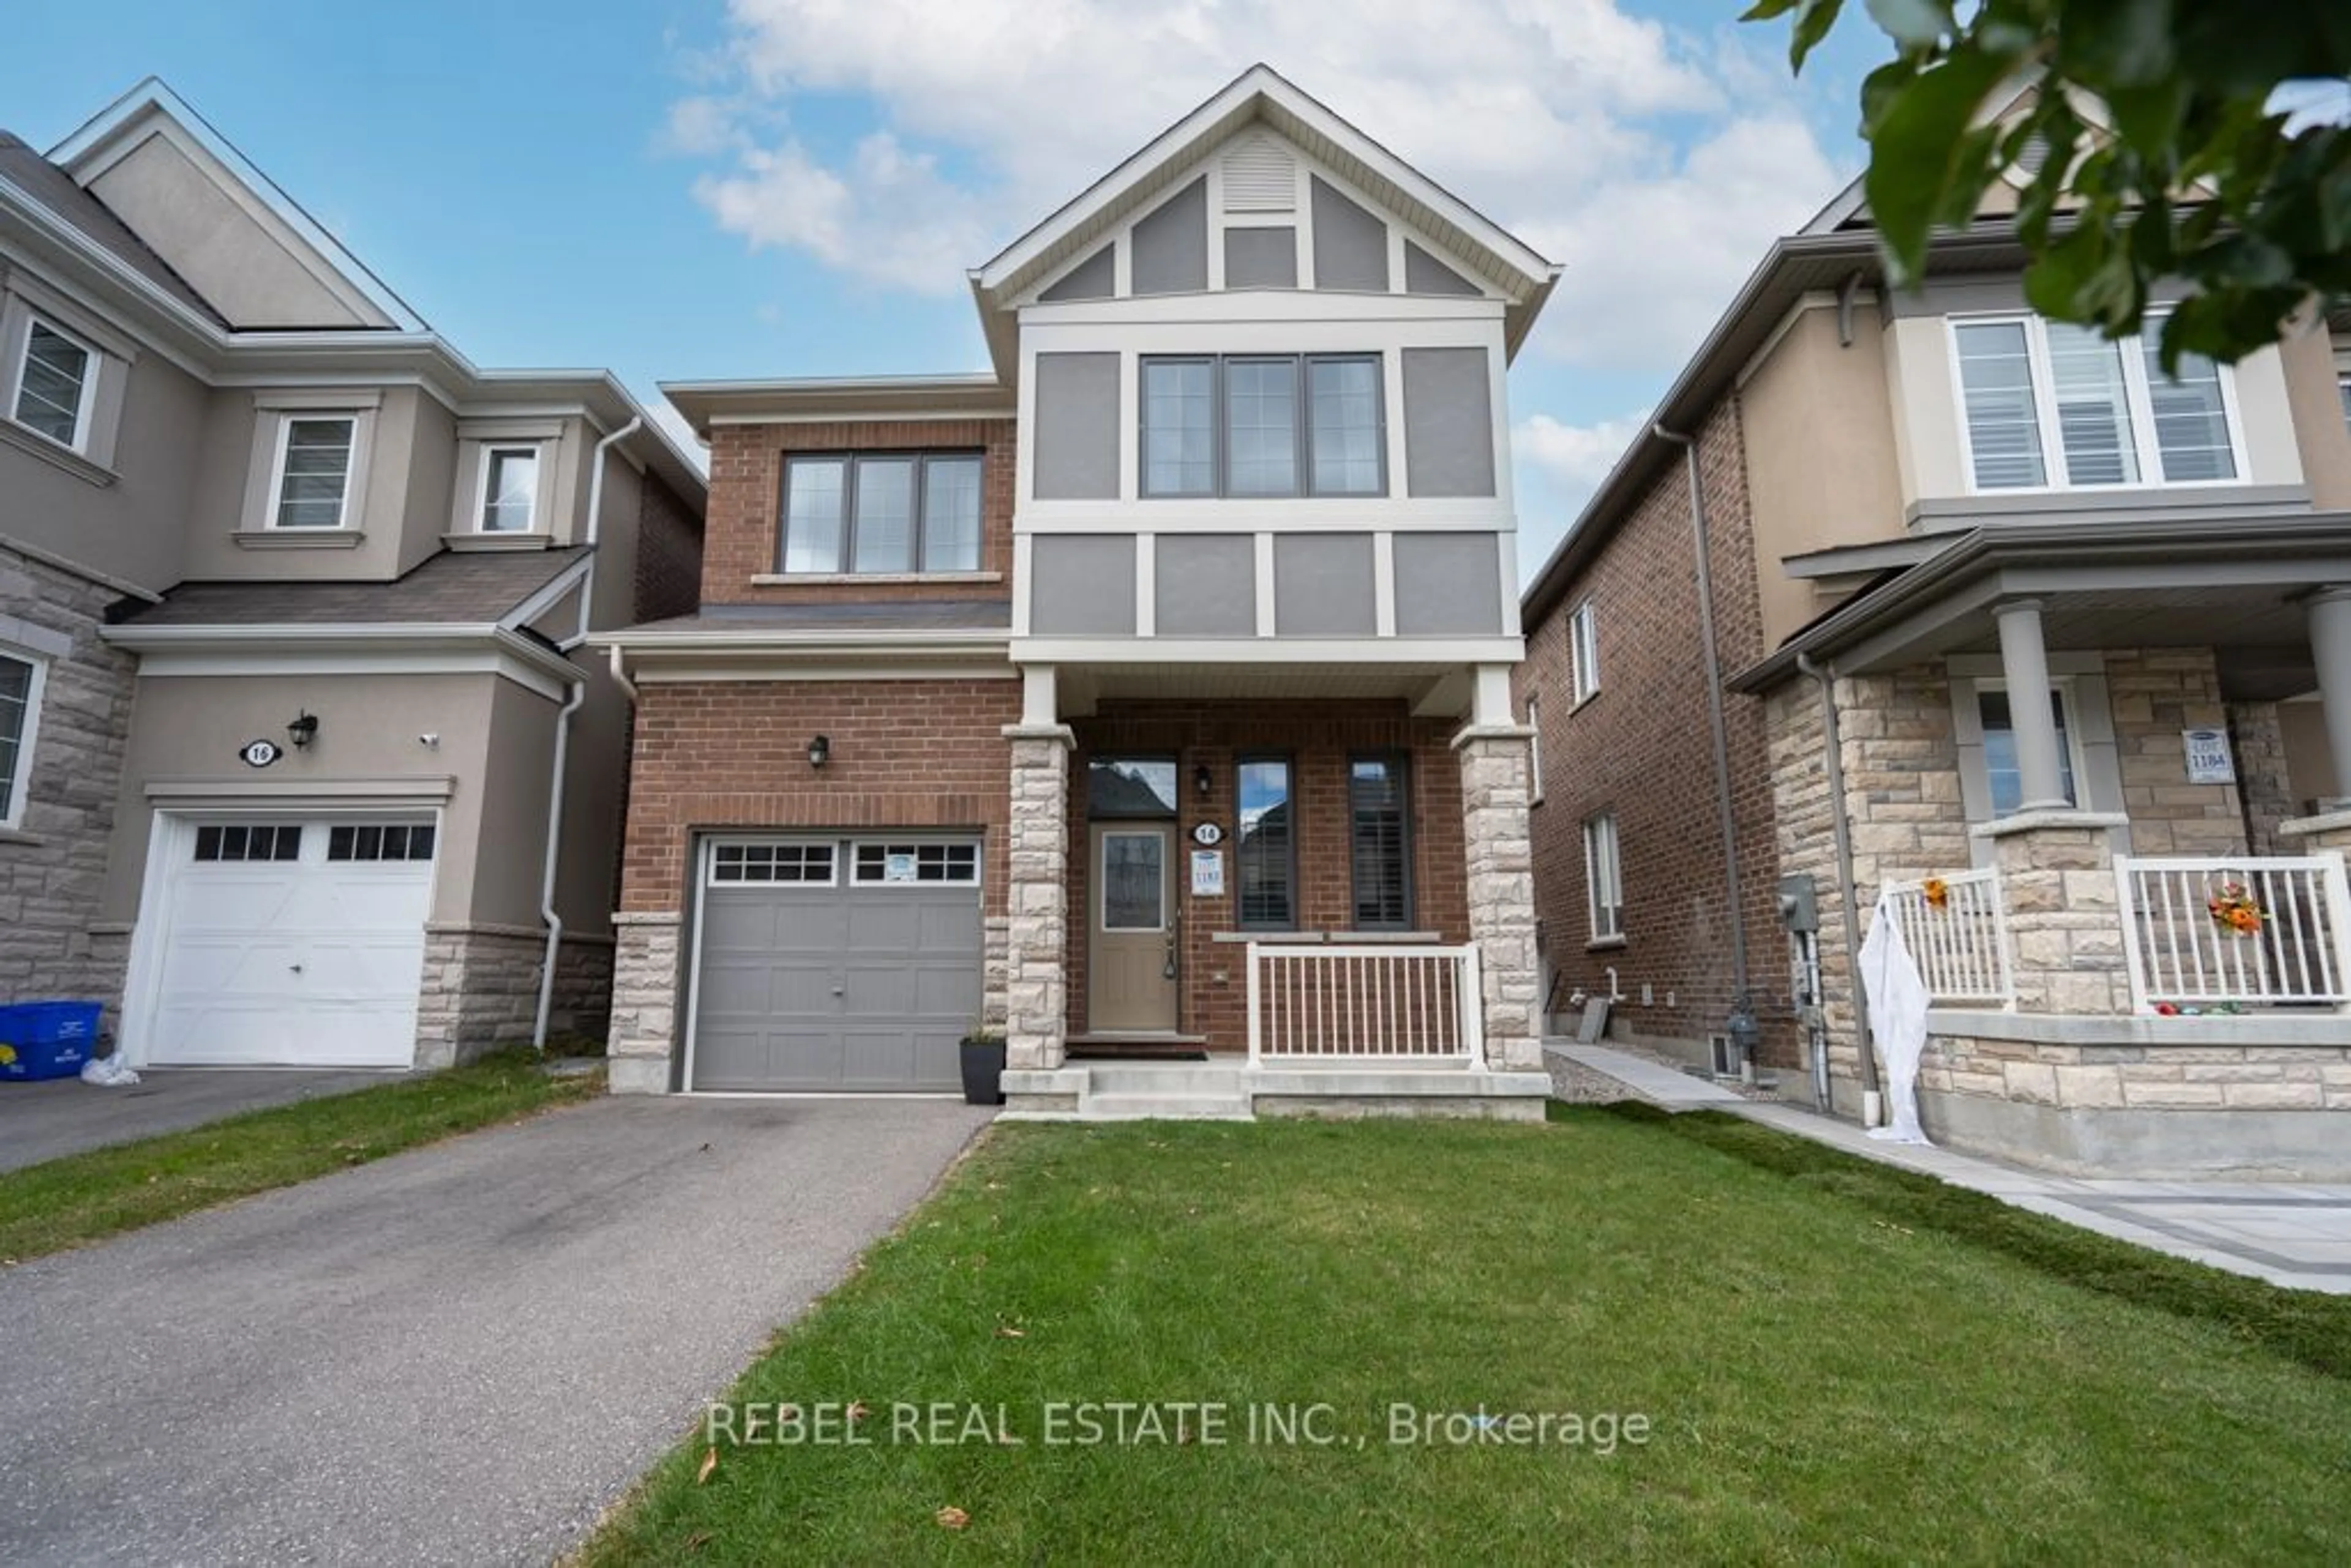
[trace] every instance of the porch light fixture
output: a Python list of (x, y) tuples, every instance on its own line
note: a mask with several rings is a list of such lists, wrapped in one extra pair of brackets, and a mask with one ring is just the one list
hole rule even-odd
[(290, 741), (297, 749), (307, 748), (316, 738), (319, 727), (319, 721), (316, 716), (301, 710), (295, 720), (290, 722), (287, 727)]
[(1210, 768), (1205, 764), (1197, 764), (1193, 771), (1193, 781), (1197, 794), (1205, 798), (1211, 792), (1213, 786), (1213, 778)]
[(812, 768), (822, 768), (830, 758), (830, 742), (828, 737), (819, 734), (811, 738), (807, 747), (807, 756)]

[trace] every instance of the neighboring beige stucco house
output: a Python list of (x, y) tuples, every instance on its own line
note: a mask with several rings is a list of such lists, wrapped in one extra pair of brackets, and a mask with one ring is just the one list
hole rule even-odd
[(609, 673), (579, 647), (587, 632), (694, 606), (705, 492), (700, 475), (606, 372), (477, 370), (159, 83), (148, 81), (46, 154), (0, 134), (0, 999), (101, 999), (133, 1064), (287, 1062), (434, 1066), (534, 1031), (553, 913), (561, 922), (551, 1027), (602, 1032), (629, 718)]
[[(1922, 288), (1887, 288), (1858, 185), (1773, 246), (1528, 591), (1520, 699), (1540, 714), (1546, 768), (1535, 833), (1554, 997), (1614, 994), (1619, 1025), (1700, 1058), (1742, 1011), (1786, 1090), (1859, 1112), (1878, 1081), (1855, 1001), (1852, 953), (1890, 898), (1934, 998), (1921, 1092), (1928, 1130), (1952, 1142), (2069, 1170), (2351, 1173), (2351, 918), (2340, 856), (2351, 819), (2335, 813), (2351, 764), (2351, 321), (2302, 320), (2232, 367), (2191, 360), (2168, 379), (2146, 339), (2116, 343), (2035, 317), (2023, 302), (2021, 252), (1998, 212), (1935, 242)], [(2239, 933), (2206, 907), (2241, 883), (2268, 917)]]

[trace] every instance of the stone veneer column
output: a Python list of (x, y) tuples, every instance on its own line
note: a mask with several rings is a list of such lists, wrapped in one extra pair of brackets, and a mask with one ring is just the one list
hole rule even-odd
[(1480, 958), (1486, 1067), (1491, 1071), (1541, 1071), (1542, 1064), (1538, 1009), (1541, 1002), (1530, 815), (1530, 731), (1522, 727), (1471, 725), (1454, 737), (1462, 779), (1469, 934)]
[(616, 938), (608, 1062), (608, 1089), (614, 1093), (660, 1094), (671, 1092), (677, 1027), (677, 1001), (681, 980), (681, 916), (675, 912), (617, 914), (614, 918)]
[(1013, 1070), (1052, 1070), (1063, 1065), (1065, 1044), (1068, 829), (1067, 811), (1069, 761), (1075, 737), (1067, 726), (1022, 724), (1004, 727), (1010, 747), (1008, 922), (1005, 971), (1007, 1067)]
[(2085, 1016), (2127, 1014), (2131, 1006), (2109, 831), (2128, 820), (2118, 814), (2064, 811), (2022, 814), (1982, 825), (1973, 832), (1994, 841), (2008, 929), (2011, 975), (2020, 1013)]

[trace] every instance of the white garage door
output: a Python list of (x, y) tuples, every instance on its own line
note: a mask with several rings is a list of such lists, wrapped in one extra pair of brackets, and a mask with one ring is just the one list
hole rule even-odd
[(430, 822), (377, 819), (289, 819), (231, 823), (182, 823), (167, 840), (160, 970), (144, 1030), (143, 1061), (160, 1065), (406, 1066), (411, 1062), (436, 833)]

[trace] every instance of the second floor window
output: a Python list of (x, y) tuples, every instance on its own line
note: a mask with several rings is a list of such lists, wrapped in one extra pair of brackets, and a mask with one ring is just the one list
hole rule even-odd
[(1587, 599), (1570, 614), (1567, 624), (1573, 704), (1580, 705), (1596, 694), (1599, 688), (1595, 604)]
[(1155, 497), (1237, 497), (1379, 496), (1385, 492), (1382, 366), (1376, 354), (1146, 358), (1141, 363), (1142, 495)]
[(980, 568), (982, 459), (977, 453), (792, 456), (786, 461), (780, 570), (789, 574), (967, 572)]
[(2238, 478), (2241, 469), (2220, 371), (2212, 361), (2183, 356), (2177, 381), (2163, 375), (2155, 332), (2116, 343), (2088, 329), (2032, 318), (1954, 320), (1952, 327), (1974, 487), (1980, 491), (2225, 482)]
[(536, 446), (490, 447), (485, 455), (485, 481), (480, 528), (484, 533), (527, 533), (534, 528), (540, 454)]
[(79, 450), (88, 438), (98, 359), (91, 349), (37, 318), (30, 322), (17, 378), (14, 416), (16, 422), (71, 449)]
[(281, 429), (274, 526), (287, 529), (340, 528), (344, 523), (357, 421), (350, 415), (315, 416), (287, 416)]

